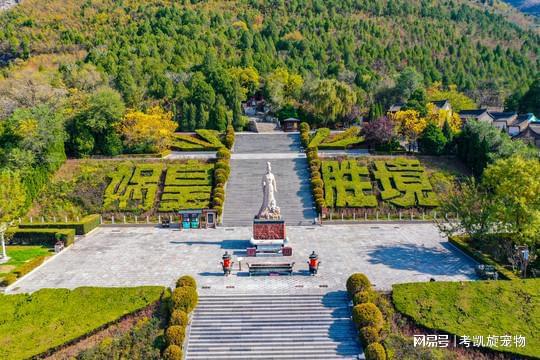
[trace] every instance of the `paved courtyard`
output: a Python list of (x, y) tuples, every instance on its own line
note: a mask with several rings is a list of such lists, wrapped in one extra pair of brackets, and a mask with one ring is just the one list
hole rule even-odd
[[(226, 228), (182, 231), (149, 227), (101, 227), (87, 236), (11, 286), (7, 292), (30, 292), (43, 288), (73, 288), (83, 286), (109, 286), (172, 285), (176, 278), (184, 274), (194, 275), (200, 284), (202, 294), (229, 293), (323, 293), (337, 289), (343, 289), (347, 277), (354, 272), (366, 273), (378, 289), (387, 290), (395, 283), (435, 280), (466, 280), (474, 278), (473, 261), (454, 248), (440, 236), (436, 228), (430, 224), (362, 224), (358, 225), (327, 225), (320, 227), (287, 227), (293, 250), (293, 258), (271, 257), (244, 258), (251, 232), (249, 227)], [(296, 261), (294, 276), (249, 276), (244, 262), (280, 261)], [(322, 262), (319, 275), (312, 277), (307, 274), (307, 258), (313, 249), (319, 254)], [(234, 254), (235, 270), (230, 277), (223, 277), (220, 265), (221, 256), (225, 251)], [(240, 259), (243, 266), (240, 272), (237, 267)]]

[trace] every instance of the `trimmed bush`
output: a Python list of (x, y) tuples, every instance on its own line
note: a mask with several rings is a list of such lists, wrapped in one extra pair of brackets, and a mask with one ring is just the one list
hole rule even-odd
[(171, 313), (170, 324), (171, 326), (175, 326), (175, 325), (184, 327), (187, 326), (188, 322), (188, 317), (186, 313), (184, 311), (180, 310), (173, 310), (172, 315)]
[(177, 288), (184, 287), (191, 287), (196, 289), (197, 288), (197, 284), (195, 279), (193, 277), (186, 275), (181, 277), (177, 280), (176, 285)]
[(75, 235), (75, 229), (51, 229), (47, 228), (43, 229), (24, 229), (14, 228), (8, 230), (6, 234), (10, 241), (11, 244), (43, 245), (53, 247), (59, 239), (63, 242), (66, 247), (74, 243)]
[(17, 280), (17, 276), (13, 273), (8, 273), (10, 274), (5, 275), (1, 282), (0, 281), (0, 286), (6, 287), (10, 285), (16, 281)]
[(181, 287), (175, 289), (171, 297), (172, 307), (173, 310), (181, 310), (187, 312), (185, 313), (189, 313), (194, 309), (197, 304), (198, 300), (198, 295), (196, 289), (192, 287)]
[(375, 292), (371, 290), (363, 290), (365, 291), (360, 291), (354, 294), (353, 299), (354, 306), (355, 305), (366, 303), (376, 303), (377, 297), (378, 299), (378, 294)]
[(349, 294), (352, 297), (358, 292), (367, 290), (371, 288), (371, 284), (367, 276), (361, 273), (355, 273), (350, 276), (347, 280), (346, 286)]
[(39, 256), (25, 263), (13, 272), (17, 277), (21, 277), (27, 274), (37, 267), (43, 263), (48, 256), (46, 255), (42, 255), (44, 256)]
[(165, 332), (165, 339), (168, 345), (176, 345), (180, 347), (182, 347), (184, 341), (185, 335), (185, 326), (174, 325), (168, 327)]
[(217, 159), (224, 159), (229, 160), (231, 156), (231, 155), (230, 151), (225, 148), (221, 148), (217, 151), (216, 155)]
[(373, 343), (380, 342), (381, 338), (380, 335), (380, 331), (378, 328), (371, 326), (366, 326), (360, 329), (360, 339), (363, 345), (366, 346)]
[(100, 225), (100, 216), (96, 214), (85, 216), (80, 222), (71, 222), (45, 223), (24, 223), (19, 225), (19, 228), (24, 229), (74, 229), (76, 235), (83, 235), (91, 231)]
[(365, 303), (363, 304), (355, 305), (352, 312), (353, 320), (356, 324), (358, 328), (362, 328), (366, 326), (372, 326), (380, 329), (383, 327), (384, 323), (383, 315), (376, 305), (372, 303)]
[(368, 345), (365, 352), (366, 360), (386, 360), (386, 352), (383, 346), (379, 343), (373, 343), (369, 345)]
[(164, 351), (162, 356), (164, 360), (182, 360), (183, 357), (182, 348), (176, 345), (169, 345)]

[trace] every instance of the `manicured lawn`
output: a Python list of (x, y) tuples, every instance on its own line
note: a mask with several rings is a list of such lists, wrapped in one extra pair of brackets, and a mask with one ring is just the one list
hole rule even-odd
[(526, 347), (518, 347), (514, 345), (508, 347), (498, 346), (493, 348), (497, 350), (538, 357), (540, 356), (540, 283), (540, 279), (531, 279), (527, 280), (497, 281), (414, 283), (393, 285), (393, 300), (397, 310), (410, 317), (418, 324), (431, 329), (440, 330), (460, 336), (483, 336), (486, 343), (489, 335), (501, 336), (508, 335), (514, 336), (521, 335), (526, 338)]
[[(14, 271), (20, 266), (24, 264), (24, 263), (37, 257), (49, 254), (52, 249), (45, 246), (21, 245), (22, 246), (15, 245), (13, 246), (6, 246), (8, 256), (11, 257), (9, 261), (1, 265), (0, 266), (0, 277), (12, 271)], [(9, 271), (5, 271), (2, 269), (12, 269)]]
[(0, 359), (18, 359), (31, 357), (84, 335), (93, 330), (103, 325), (111, 322), (127, 314), (143, 308), (159, 299), (164, 289), (160, 287), (115, 288), (93, 288), (86, 287), (73, 290), (59, 289), (44, 289), (30, 295), (26, 294), (12, 295), (0, 295)]

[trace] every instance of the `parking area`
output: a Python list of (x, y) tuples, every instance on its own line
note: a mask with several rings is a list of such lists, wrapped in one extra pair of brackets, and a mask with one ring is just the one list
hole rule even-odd
[[(450, 281), (474, 279), (474, 262), (442, 238), (433, 224), (377, 224), (331, 225), (311, 227), (287, 227), (288, 235), (293, 251), (293, 257), (268, 257), (246, 258), (245, 253), (251, 233), (251, 227), (241, 227), (183, 231), (148, 227), (101, 227), (87, 236), (8, 288), (8, 293), (30, 292), (43, 288), (74, 288), (82, 286), (112, 286), (171, 285), (180, 275), (189, 274), (196, 277), (202, 293), (285, 293), (306, 292), (319, 293), (337, 289), (343, 289), (347, 278), (352, 272), (364, 272), (380, 290), (389, 290), (394, 283), (425, 281)], [(275, 261), (295, 261), (293, 276), (265, 276), (249, 277), (246, 262), (270, 262)], [(319, 274), (314, 277), (308, 275), (306, 262), (311, 251), (317, 251), (322, 262)], [(226, 250), (233, 255), (234, 269), (232, 276), (224, 277), (220, 265), (221, 257)]]

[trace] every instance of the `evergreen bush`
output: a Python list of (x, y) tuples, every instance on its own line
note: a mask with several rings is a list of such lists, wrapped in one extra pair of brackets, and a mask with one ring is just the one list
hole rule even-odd
[(367, 347), (365, 352), (366, 360), (386, 360), (386, 352), (384, 348), (381, 344), (376, 342), (369, 345)]
[(166, 360), (181, 360), (183, 359), (183, 355), (181, 347), (176, 345), (170, 345), (164, 350), (163, 355), (163, 359)]
[(356, 273), (351, 275), (348, 279), (346, 284), (347, 290), (350, 296), (352, 297), (358, 292), (367, 290), (371, 288), (371, 284), (367, 276), (361, 273)]
[(176, 325), (172, 325), (167, 328), (165, 332), (165, 338), (166, 342), (169, 346), (171, 345), (175, 345), (181, 347), (182, 347), (184, 341), (185, 335), (185, 328), (184, 326)]
[(376, 328), (381, 329), (384, 325), (384, 320), (383, 316), (381, 312), (375, 304), (371, 303), (362, 303), (364, 304), (355, 305), (352, 312), (353, 320), (358, 328), (362, 328), (366, 326), (372, 326)]
[(181, 277), (177, 280), (176, 285), (177, 288), (184, 287), (191, 287), (196, 289), (197, 287), (196, 281), (193, 277), (186, 275)]

